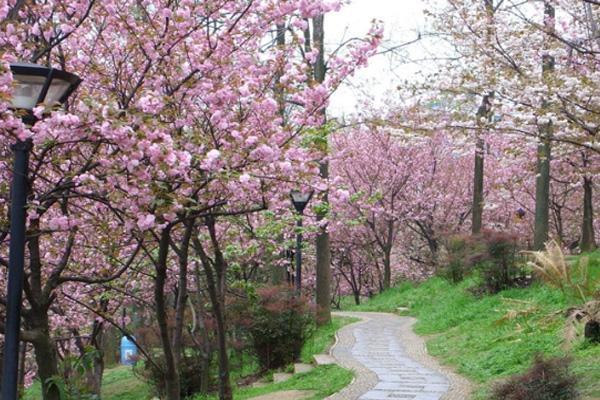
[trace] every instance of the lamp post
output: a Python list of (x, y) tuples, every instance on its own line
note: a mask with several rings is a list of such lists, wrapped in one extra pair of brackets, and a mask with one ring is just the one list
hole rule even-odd
[[(19, 339), (22, 302), (22, 289), (23, 285), (25, 252), (27, 183), (29, 153), (32, 147), (32, 140), (18, 140), (12, 147), (14, 154), (14, 163), (12, 183), (10, 221), (10, 238), (4, 349), (1, 400), (16, 400), (18, 384)], [(32, 125), (37, 121), (32, 110), (38, 105), (51, 105), (64, 103), (68, 97), (77, 87), (82, 80), (77, 76), (60, 70), (35, 64), (21, 63), (15, 63), (10, 65), (11, 70), (15, 84), (11, 108), (21, 114), (24, 124)]]
[(295, 286), (297, 291), (300, 292), (302, 279), (301, 267), (302, 263), (302, 222), (304, 210), (309, 202), (313, 195), (313, 192), (305, 193), (294, 189), (290, 194), (292, 203), (298, 214), (297, 223), (296, 243), (295, 266)]

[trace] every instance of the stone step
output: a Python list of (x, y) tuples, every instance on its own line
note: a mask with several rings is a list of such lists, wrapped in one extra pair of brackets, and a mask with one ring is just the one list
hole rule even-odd
[(273, 376), (273, 381), (274, 383), (278, 383), (286, 381), (292, 377), (294, 375), (290, 373), (274, 373)]
[(326, 365), (337, 364), (336, 360), (331, 356), (326, 354), (318, 354), (313, 356), (315, 364), (318, 366), (322, 365)]
[(294, 366), (294, 372), (295, 374), (300, 373), (305, 373), (310, 371), (314, 369), (314, 367), (313, 366), (309, 364), (299, 363), (295, 363)]

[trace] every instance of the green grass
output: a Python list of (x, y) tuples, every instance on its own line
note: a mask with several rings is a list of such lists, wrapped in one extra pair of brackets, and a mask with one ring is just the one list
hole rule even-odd
[[(131, 367), (123, 366), (117, 367), (105, 370), (103, 378), (102, 393), (102, 398), (108, 400), (145, 400), (151, 397), (149, 389), (145, 383), (141, 381), (134, 375)], [(38, 400), (42, 398), (41, 393), (41, 388), (39, 382), (35, 382), (31, 387), (27, 389), (23, 398), (25, 400)]]
[[(476, 397), (484, 400), (486, 391), (494, 380), (521, 372), (529, 366), (535, 354), (562, 355), (562, 336), (565, 319), (564, 312), (575, 300), (564, 296), (560, 291), (538, 283), (530, 288), (506, 290), (494, 296), (475, 297), (467, 289), (478, 284), (474, 277), (454, 286), (440, 278), (433, 278), (420, 285), (403, 284), (371, 299), (362, 305), (349, 307), (352, 311), (379, 311), (396, 312), (398, 307), (409, 307), (411, 315), (419, 319), (414, 329), (420, 335), (432, 335), (427, 342), (429, 353), (456, 367), (458, 371), (482, 386)], [(580, 376), (580, 388), (585, 396), (600, 396), (600, 346), (577, 344), (570, 354), (574, 358), (573, 369)], [(600, 274), (600, 252), (590, 255), (593, 273)]]
[(346, 317), (333, 317), (331, 324), (318, 328), (308, 340), (303, 347), (301, 354), (301, 361), (305, 363), (311, 363), (313, 355), (317, 354), (326, 353), (335, 341), (335, 334), (341, 327), (360, 320), (356, 318)]
[[(287, 381), (275, 384), (274, 383), (258, 388), (249, 387), (236, 389), (234, 395), (234, 400), (242, 400), (250, 398), (280, 391), (295, 390), (301, 390), (312, 391), (315, 393), (309, 400), (320, 400), (340, 390), (346, 386), (352, 381), (353, 373), (338, 366), (334, 365), (327, 365), (325, 366), (320, 366), (309, 372), (295, 375)], [(193, 400), (216, 400), (218, 397), (214, 396), (197, 396)]]

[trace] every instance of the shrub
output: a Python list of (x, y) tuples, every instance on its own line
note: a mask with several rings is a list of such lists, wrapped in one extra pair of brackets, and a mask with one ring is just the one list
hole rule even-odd
[(486, 290), (490, 293), (497, 293), (508, 288), (518, 286), (523, 282), (523, 269), (519, 266), (518, 247), (516, 237), (512, 235), (498, 232), (486, 231), (481, 234), (480, 239), (485, 246), (486, 252), (484, 259), (478, 265), (483, 277)]
[(485, 257), (485, 247), (481, 242), (478, 237), (474, 237), (470, 235), (450, 235), (444, 241), (444, 247), (447, 253), (444, 262), (445, 266), (440, 271), (440, 275), (454, 283), (460, 282), (472, 271), (474, 266), (481, 262)]
[(258, 290), (258, 299), (251, 311), (252, 317), (248, 329), (252, 349), (256, 355), (262, 368), (266, 370), (283, 367), (295, 361), (299, 358), (302, 348), (306, 340), (312, 332), (314, 317), (306, 299), (295, 294), (295, 292), (286, 287), (269, 287)]
[[(95, 400), (100, 399), (99, 386), (92, 385), (89, 378), (96, 372), (94, 369), (95, 362), (102, 356), (96, 349), (91, 346), (87, 346), (83, 349), (83, 353), (79, 355), (72, 354), (67, 352), (60, 361), (59, 366), (59, 374), (48, 379), (49, 386), (54, 386), (58, 392), (61, 400)], [(100, 369), (100, 376), (102, 372)]]
[(440, 272), (443, 277), (455, 283), (462, 281), (466, 275), (475, 270), (480, 272), (484, 281), (484, 291), (491, 293), (496, 293), (500, 291), (523, 283), (522, 270), (519, 265), (518, 248), (516, 236), (503, 233), (484, 230), (481, 234), (473, 236), (469, 235), (455, 235), (447, 237), (444, 246), (447, 252), (444, 262), (445, 266)]
[(560, 358), (546, 359), (541, 356), (537, 356), (532, 367), (523, 374), (512, 377), (505, 382), (498, 385), (493, 389), (492, 400), (574, 400), (579, 397), (576, 387), (577, 381), (576, 377), (569, 371), (570, 359), (566, 358)]
[[(202, 392), (204, 387), (209, 384), (203, 381), (208, 376), (206, 362), (199, 352), (187, 348), (182, 357), (179, 365), (181, 397), (185, 398)], [(138, 362), (134, 368), (135, 375), (148, 384), (159, 398), (164, 398), (166, 387), (164, 370), (166, 370), (164, 358), (155, 357), (154, 363), (148, 362)]]

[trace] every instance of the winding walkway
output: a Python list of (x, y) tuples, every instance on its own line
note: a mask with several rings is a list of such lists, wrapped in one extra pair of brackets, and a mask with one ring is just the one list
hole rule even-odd
[(471, 385), (466, 379), (454, 373), (449, 369), (440, 365), (435, 359), (427, 354), (424, 340), (413, 332), (412, 327), (415, 321), (413, 318), (397, 316), (393, 314), (377, 313), (343, 312), (336, 315), (360, 318), (361, 321), (344, 327), (338, 332), (337, 341), (330, 353), (342, 366), (355, 371), (355, 379), (351, 384), (340, 392), (329, 397), (328, 400), (464, 400), (468, 399), (471, 391)]

